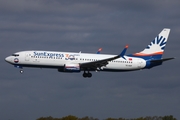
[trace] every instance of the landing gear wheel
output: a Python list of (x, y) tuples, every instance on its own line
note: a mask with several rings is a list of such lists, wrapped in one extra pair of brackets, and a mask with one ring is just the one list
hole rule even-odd
[(84, 72), (83, 75), (84, 78), (88, 77), (88, 78), (92, 77), (92, 75), (89, 71), (88, 73)]
[(24, 71), (22, 70), (20, 70), (21, 75)]
[(91, 73), (87, 73), (87, 75), (89, 78), (93, 76), (92, 75)]
[(83, 75), (84, 79), (85, 78), (87, 77), (87, 73), (84, 72)]

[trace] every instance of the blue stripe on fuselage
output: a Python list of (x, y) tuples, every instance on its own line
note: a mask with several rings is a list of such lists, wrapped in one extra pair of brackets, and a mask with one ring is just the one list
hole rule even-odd
[(162, 64), (162, 62), (150, 62), (153, 60), (160, 60), (162, 57), (162, 55), (158, 55), (146, 56), (141, 56), (130, 54), (132, 55), (126, 55), (129, 57), (134, 57), (144, 59), (146, 62), (146, 66), (143, 68), (145, 69), (149, 68), (148, 69)]

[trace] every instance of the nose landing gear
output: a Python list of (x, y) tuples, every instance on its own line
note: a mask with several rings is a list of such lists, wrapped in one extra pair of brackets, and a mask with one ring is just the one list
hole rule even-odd
[(21, 74), (25, 71), (23, 71), (23, 67), (18, 65), (14, 65), (14, 67), (19, 68), (20, 68), (20, 72)]

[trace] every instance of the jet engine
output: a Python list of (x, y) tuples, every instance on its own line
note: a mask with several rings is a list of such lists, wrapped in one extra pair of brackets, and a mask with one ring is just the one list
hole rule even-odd
[(59, 68), (58, 71), (61, 72), (80, 72), (80, 65), (78, 64), (64, 64), (64, 67), (63, 68)]

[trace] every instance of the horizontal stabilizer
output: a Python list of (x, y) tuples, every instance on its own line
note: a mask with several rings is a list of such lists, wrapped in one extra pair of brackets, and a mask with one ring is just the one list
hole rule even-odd
[(163, 59), (155, 60), (151, 60), (151, 62), (162, 62), (174, 59), (176, 58), (165, 58)]

